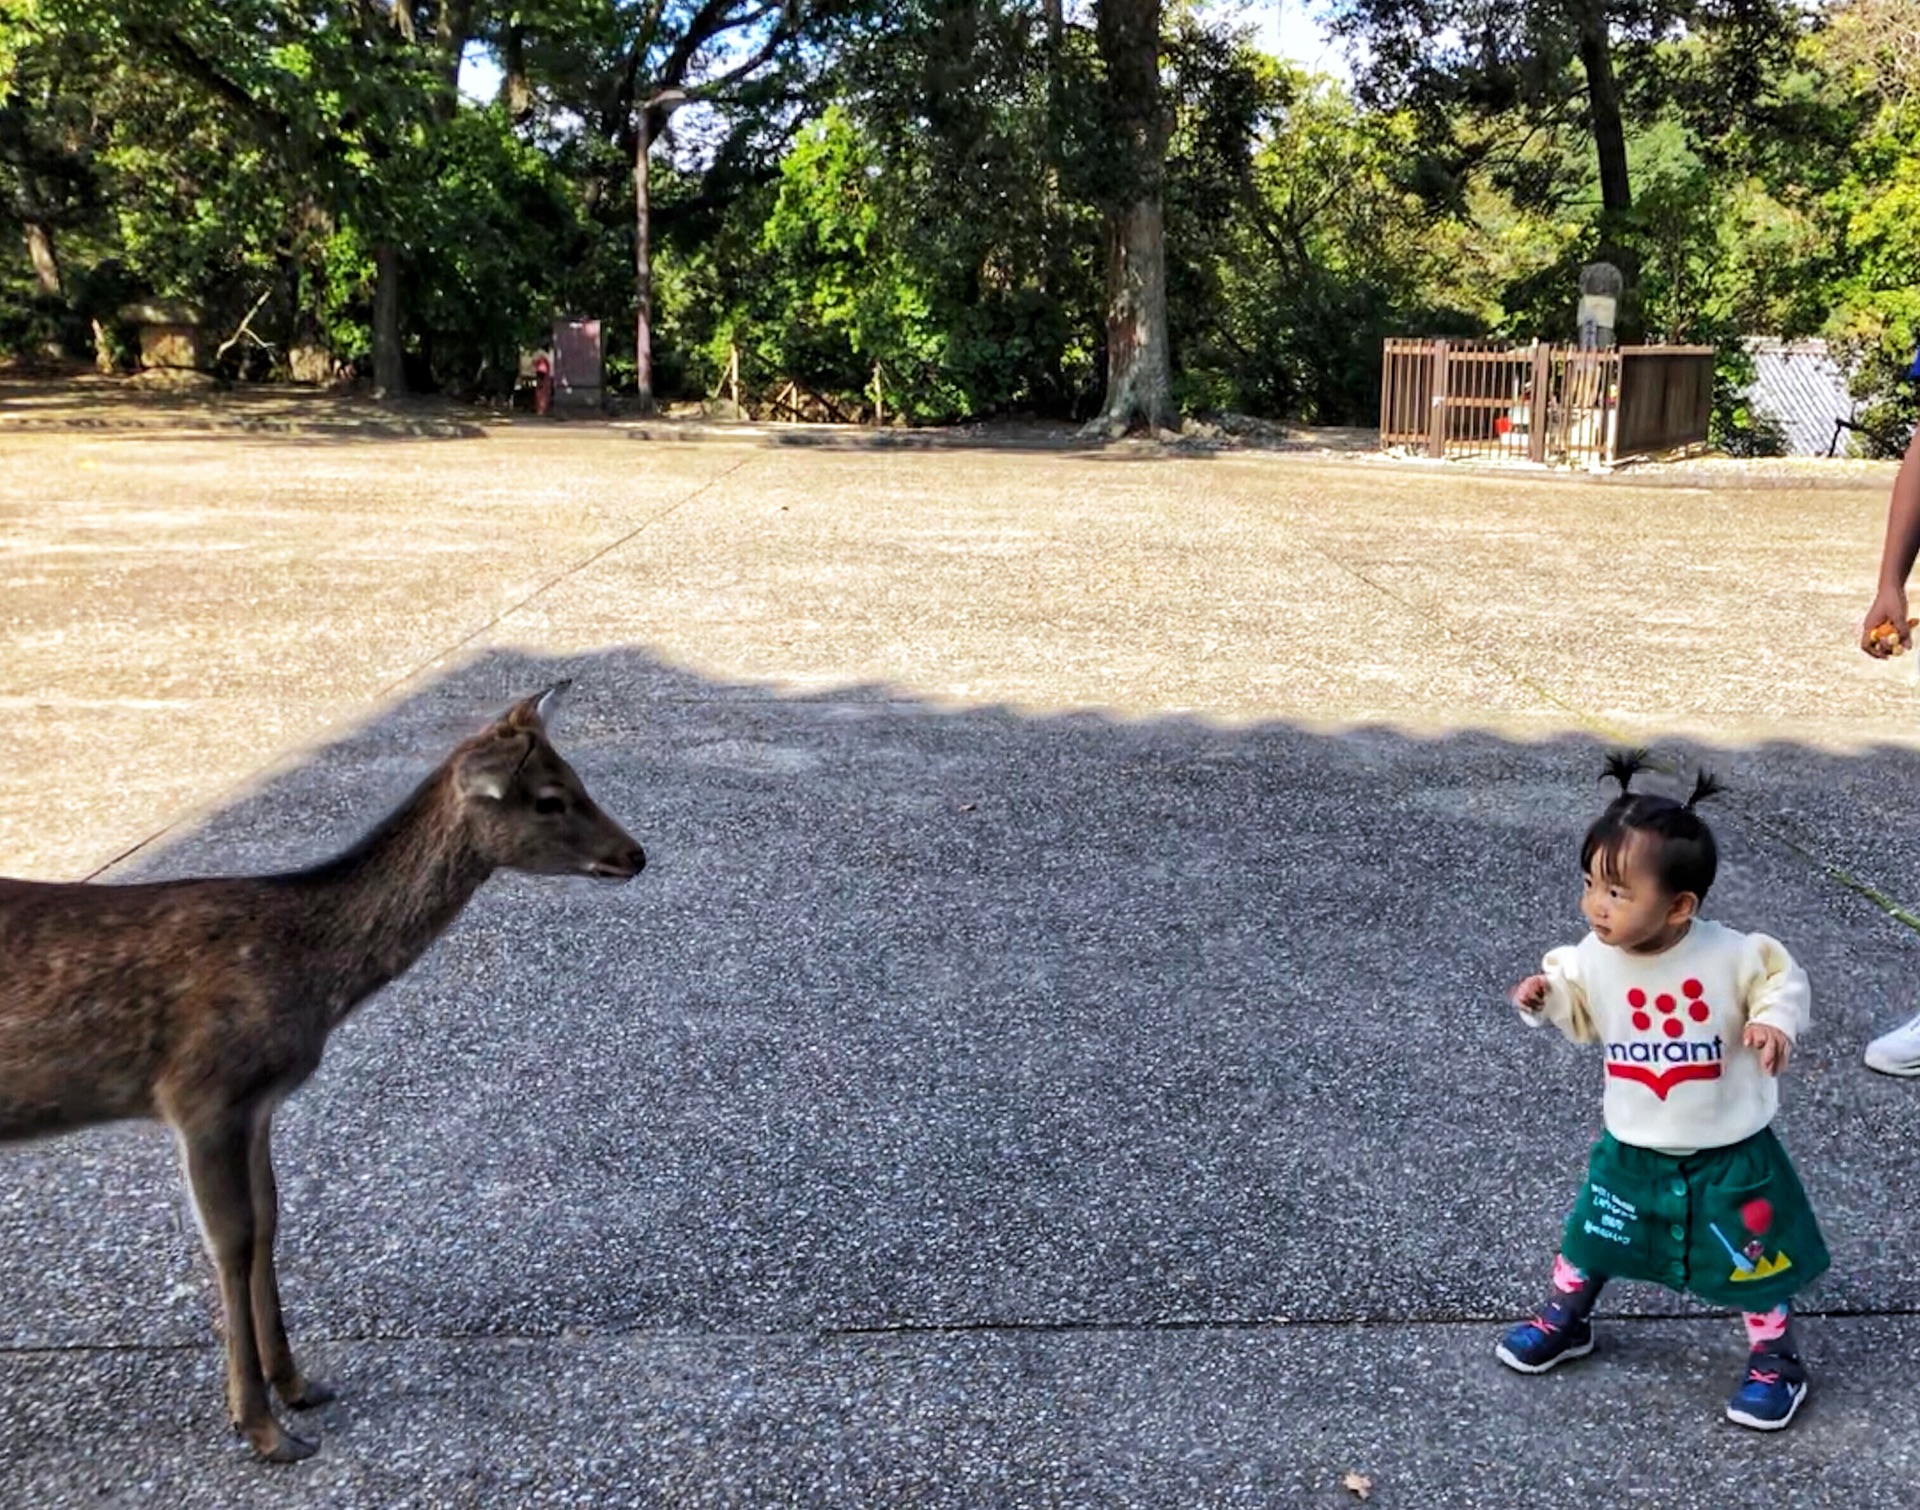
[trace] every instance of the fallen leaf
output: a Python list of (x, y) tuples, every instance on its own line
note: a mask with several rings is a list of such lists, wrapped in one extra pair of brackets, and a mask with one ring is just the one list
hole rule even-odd
[(1356, 1472), (1349, 1471), (1342, 1476), (1341, 1486), (1363, 1501), (1369, 1498), (1373, 1485), (1371, 1479)]

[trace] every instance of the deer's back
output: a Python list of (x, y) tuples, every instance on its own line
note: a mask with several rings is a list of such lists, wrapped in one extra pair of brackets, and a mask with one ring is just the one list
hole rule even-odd
[(168, 1114), (169, 1105), (213, 1081), (274, 1081), (311, 1072), (320, 1044), (306, 1044), (298, 1016), (287, 1011), (282, 939), (293, 921), (276, 891), (249, 880), (178, 881), (126, 886), (27, 882), (0, 878), (0, 1139), (34, 1136), (101, 1121)]

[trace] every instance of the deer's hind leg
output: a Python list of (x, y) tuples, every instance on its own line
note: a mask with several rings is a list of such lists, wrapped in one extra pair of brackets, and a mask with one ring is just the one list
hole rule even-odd
[(303, 1374), (297, 1365), (285, 1329), (275, 1267), (278, 1208), (277, 1184), (271, 1158), (271, 1106), (261, 1110), (251, 1129), (249, 1152), (250, 1192), (254, 1225), (250, 1284), (251, 1306), (265, 1376), (286, 1405), (299, 1410), (320, 1406), (336, 1397), (332, 1388)]
[(252, 1307), (251, 1276), (255, 1252), (255, 1222), (249, 1172), (250, 1139), (257, 1108), (233, 1108), (180, 1128), (189, 1180), (205, 1239), (216, 1270), (227, 1336), (227, 1398), (230, 1417), (260, 1457), (277, 1462), (298, 1461), (317, 1452), (317, 1444), (284, 1431), (272, 1413), (266, 1389)]

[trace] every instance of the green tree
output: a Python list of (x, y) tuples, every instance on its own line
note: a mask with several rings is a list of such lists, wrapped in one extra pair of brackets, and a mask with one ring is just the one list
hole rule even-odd
[(1014, 0), (920, 0), (851, 42), (838, 69), (837, 105), (792, 146), (771, 188), (751, 190), (716, 219), (688, 220), (663, 257), (663, 323), (690, 354), (700, 383), (713, 388), (735, 344), (762, 380), (796, 380), (847, 414), (871, 405), (875, 363), (881, 367), (887, 410), (917, 419), (946, 419), (1020, 409), (1084, 415), (1098, 396), (1097, 331), (1103, 317), (1099, 214), (1077, 190), (1078, 158), (1099, 145), (1093, 94), (1098, 72), (1091, 34), (1075, 27), (1051, 37), (1046, 9)]
[(100, 82), (99, 71), (81, 51), (67, 46), (33, 46), (26, 28), (27, 11), (7, 32), (8, 44), (0, 48), (5, 84), (0, 100), (0, 194), (4, 194), (3, 212), (18, 225), (40, 293), (57, 297), (65, 292), (57, 245), (62, 234), (91, 220), (100, 210), (100, 187), (93, 159), (94, 136), (84, 102)]
[[(852, 9), (841, 0), (550, 0), (516, 14), (505, 35), (506, 90), (515, 113), (532, 112), (542, 91), (552, 101), (548, 116), (577, 120), (601, 142), (615, 146), (626, 161), (631, 210), (636, 392), (643, 411), (654, 403), (654, 159), (677, 113), (697, 105), (722, 118), (740, 116), (730, 136), (755, 130), (759, 113), (776, 106), (819, 61), (811, 50)], [(730, 160), (724, 144), (715, 161)]]
[[(1332, 0), (1335, 32), (1361, 47), (1363, 97), (1371, 104), (1415, 109), (1446, 168), (1455, 173), (1507, 152), (1525, 156), (1524, 144), (1536, 133), (1577, 129), (1589, 140), (1599, 200), (1598, 251), (1632, 270), (1635, 260), (1630, 213), (1635, 202), (1627, 142), (1636, 125), (1656, 119), (1676, 84), (1661, 62), (1663, 45), (1682, 31), (1723, 39), (1722, 55), (1736, 64), (1710, 75), (1722, 111), (1742, 109), (1765, 84), (1768, 62), (1785, 56), (1799, 28), (1799, 10), (1788, 0)], [(1513, 129), (1489, 131), (1502, 121)]]
[(878, 151), (874, 184), (889, 231), (925, 288), (941, 332), (940, 381), (964, 397), (965, 413), (992, 413), (1016, 407), (1083, 416), (1098, 397), (1099, 332), (1104, 322), (1103, 214), (1091, 182), (1104, 168), (1107, 149), (1101, 123), (1099, 65), (1092, 37), (1049, 8), (1007, 0), (942, 0), (910, 8), (851, 59), (848, 88), (853, 114)]
[(1896, 0), (1856, 0), (1833, 8), (1830, 27), (1810, 40), (1806, 51), (1841, 97), (1863, 106), (1866, 118), (1816, 212), (1834, 240), (1832, 299), (1824, 332), (1856, 357), (1856, 391), (1866, 403), (1862, 417), (1876, 448), (1890, 455), (1902, 450), (1916, 418), (1915, 388), (1905, 375), (1920, 337), (1920, 191), (1920, 56), (1913, 8)]
[[(118, 212), (131, 261), (162, 283), (184, 282), (196, 256), (206, 265), (222, 235), (232, 253), (258, 258), (263, 243), (316, 248), (363, 242), (370, 253), (375, 287), (370, 331), (377, 390), (401, 392), (401, 240), (419, 210), (420, 162), (455, 111), (454, 78), (476, 14), (473, 4), (367, 3), (295, 4), (290, 0), (39, 0), (21, 34), (32, 51), (48, 56), (84, 56), (106, 81), (105, 98), (88, 115), (103, 163), (115, 172)], [(147, 179), (172, 185), (173, 204), (142, 186)], [(183, 241), (166, 266), (169, 240)]]

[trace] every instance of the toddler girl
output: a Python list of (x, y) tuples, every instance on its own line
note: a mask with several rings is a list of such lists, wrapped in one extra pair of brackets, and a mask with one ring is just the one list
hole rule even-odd
[(1787, 1301), (1828, 1267), (1829, 1255), (1798, 1178), (1770, 1126), (1778, 1105), (1777, 1079), (1810, 1015), (1808, 979), (1774, 938), (1731, 930), (1697, 915), (1718, 869), (1715, 841), (1695, 806), (1719, 787), (1703, 772), (1685, 802), (1629, 790), (1645, 754), (1611, 756), (1606, 771), (1621, 793), (1590, 828), (1582, 845), (1583, 912), (1592, 930), (1579, 944), (1547, 953), (1543, 972), (1516, 985), (1511, 998), (1531, 1026), (1551, 1023), (1574, 1042), (1602, 1044), (1605, 1057), (1604, 1132), (1591, 1152), (1587, 1179), (1567, 1220), (1548, 1298), (1532, 1318), (1509, 1331), (1495, 1350), (1504, 1364), (1535, 1374), (1594, 1349), (1590, 1312), (1609, 1278), (1650, 1280), (1742, 1312), (1751, 1353), (1726, 1415), (1743, 1426), (1772, 1431), (1787, 1426), (1807, 1394), (1807, 1374), (1796, 1345)]

